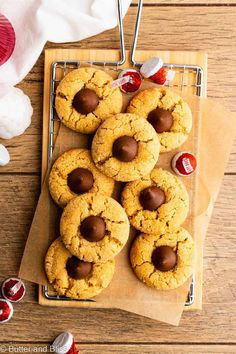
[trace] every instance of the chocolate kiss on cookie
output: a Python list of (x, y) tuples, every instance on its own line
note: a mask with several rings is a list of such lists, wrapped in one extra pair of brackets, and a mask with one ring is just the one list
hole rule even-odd
[(76, 168), (68, 175), (67, 179), (67, 183), (71, 191), (77, 194), (80, 194), (88, 192), (92, 187), (94, 182), (93, 175), (88, 169), (82, 168)]
[(155, 268), (161, 271), (165, 272), (170, 270), (174, 268), (177, 262), (177, 256), (173, 249), (169, 246), (160, 246), (155, 249), (152, 254), (152, 263), (154, 264)]
[(171, 127), (173, 123), (173, 117), (171, 113), (169, 111), (162, 108), (157, 107), (157, 108), (153, 110), (148, 114), (148, 118), (147, 119), (149, 123), (153, 126), (157, 133), (162, 133), (170, 130)]
[(85, 262), (81, 260), (74, 256), (73, 256), (67, 260), (66, 267), (67, 272), (70, 277), (77, 280), (86, 278), (90, 273), (92, 269), (93, 265), (89, 262)]
[(122, 136), (115, 140), (113, 144), (113, 149), (112, 151), (114, 156), (119, 160), (125, 162), (129, 162), (133, 160), (136, 156), (138, 151), (138, 145), (137, 141), (133, 138), (128, 136)]
[(141, 204), (145, 210), (149, 210), (151, 211), (155, 210), (160, 207), (165, 201), (166, 199), (164, 191), (158, 187), (154, 186), (150, 186), (141, 191), (139, 198)]
[(80, 227), (80, 231), (84, 238), (89, 241), (92, 242), (97, 242), (104, 238), (106, 229), (106, 225), (102, 217), (96, 216), (89, 216), (83, 220)]
[(85, 89), (82, 89), (78, 92), (75, 95), (73, 99), (72, 105), (75, 109), (78, 112), (84, 115), (86, 115), (94, 111), (98, 105), (99, 101), (99, 97), (97, 95), (95, 91), (87, 88), (83, 88)]

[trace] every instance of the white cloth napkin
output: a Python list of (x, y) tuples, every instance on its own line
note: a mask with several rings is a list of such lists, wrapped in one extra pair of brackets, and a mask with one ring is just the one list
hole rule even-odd
[[(77, 41), (94, 35), (100, 33), (117, 25), (117, 0), (0, 0), (0, 13), (6, 16), (13, 25), (16, 35), (16, 45), (13, 53), (10, 59), (0, 67), (0, 95), (10, 86), (15, 85), (23, 79), (33, 66), (40, 54), (46, 41), (61, 42)], [(123, 17), (127, 11), (132, 0), (122, 0)]]

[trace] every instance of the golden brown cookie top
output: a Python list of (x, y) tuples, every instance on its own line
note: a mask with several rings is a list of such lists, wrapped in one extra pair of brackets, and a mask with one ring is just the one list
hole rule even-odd
[(97, 168), (106, 175), (118, 181), (130, 181), (138, 179), (150, 172), (157, 162), (159, 155), (159, 141), (156, 133), (153, 127), (145, 119), (133, 114), (124, 113), (113, 116), (109, 118), (100, 126), (95, 135), (92, 144), (92, 157)]
[(83, 67), (70, 72), (62, 79), (57, 88), (56, 92), (55, 105), (58, 116), (64, 124), (73, 130), (83, 133), (88, 134), (94, 133), (98, 127), (108, 116), (121, 112), (122, 106), (122, 95), (119, 88), (112, 88), (110, 83), (113, 79), (109, 74), (102, 70), (92, 67)]
[(130, 256), (131, 264), (134, 271), (138, 278), (149, 286), (161, 290), (167, 290), (176, 288), (182, 285), (190, 276), (193, 270), (193, 259), (194, 245), (192, 237), (184, 228), (181, 227), (172, 232), (167, 232), (163, 234), (149, 235), (151, 234), (140, 234), (134, 241), (131, 249)]
[(158, 135), (161, 146), (160, 148), (160, 152), (165, 152), (173, 150), (183, 144), (187, 139), (192, 127), (192, 114), (188, 105), (179, 95), (167, 88), (151, 88), (138, 92), (131, 100), (127, 108), (127, 112), (136, 114), (147, 119), (154, 127)]
[(131, 224), (137, 229), (143, 232), (152, 234), (164, 232), (168, 230), (172, 230), (180, 226), (184, 221), (186, 219), (189, 208), (189, 197), (185, 186), (179, 178), (167, 171), (160, 168), (154, 168), (150, 174), (139, 180), (127, 183), (122, 193), (122, 204), (129, 218)]
[(114, 180), (101, 173), (94, 164), (91, 155), (90, 150), (79, 148), (77, 149), (72, 149), (62, 154), (54, 163), (49, 176), (49, 189), (52, 197), (57, 204), (63, 207), (72, 199), (78, 195), (88, 192), (98, 193), (110, 196), (112, 195), (114, 188)]
[(108, 286), (113, 276), (115, 267), (115, 263), (114, 259), (108, 260), (107, 262), (98, 264), (94, 263), (84, 262), (75, 257), (67, 250), (62, 241), (61, 238), (57, 238), (50, 246), (45, 257), (45, 268), (48, 279), (59, 295), (62, 295), (76, 299), (88, 299), (97, 295)]
[(72, 254), (85, 261), (94, 262), (103, 262), (117, 255), (127, 242), (129, 234), (129, 223), (127, 215), (121, 205), (114, 199), (100, 194), (88, 193), (75, 198), (67, 204), (62, 215), (60, 225), (60, 230), (63, 241)]

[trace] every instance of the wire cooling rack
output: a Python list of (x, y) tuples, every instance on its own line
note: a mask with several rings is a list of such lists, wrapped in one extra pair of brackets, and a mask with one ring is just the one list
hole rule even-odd
[[(77, 60), (57, 61), (52, 64), (51, 71), (50, 102), (49, 134), (48, 155), (48, 165), (50, 164), (54, 146), (54, 140), (57, 133), (56, 132), (58, 125), (58, 119), (55, 112), (55, 106), (54, 104), (57, 85), (66, 74), (70, 71), (80, 67), (82, 65), (95, 65), (100, 66), (105, 70), (114, 70), (118, 72), (122, 70), (120, 66), (125, 63), (126, 59), (125, 50), (123, 24), (122, 15), (121, 0), (117, 0), (117, 5), (118, 23), (120, 39), (120, 59), (117, 61), (81, 61)], [(166, 64), (163, 66), (175, 71), (175, 79), (173, 83), (169, 83), (168, 87), (176, 88), (182, 92), (186, 89), (191, 89), (192, 93), (199, 96), (202, 96), (203, 86), (203, 71), (201, 66), (180, 64), (176, 63), (177, 64)], [(139, 0), (135, 27), (131, 52), (130, 53), (130, 62), (132, 67), (140, 67), (143, 63), (135, 61), (135, 54), (141, 16), (142, 4), (143, 0)], [(42, 286), (43, 296), (49, 300), (91, 302), (95, 302), (96, 300), (87, 299), (83, 300), (79, 299), (72, 299), (64, 296), (60, 296), (55, 293), (50, 285)], [(194, 302), (194, 283), (194, 276), (193, 276), (185, 306), (191, 306)]]

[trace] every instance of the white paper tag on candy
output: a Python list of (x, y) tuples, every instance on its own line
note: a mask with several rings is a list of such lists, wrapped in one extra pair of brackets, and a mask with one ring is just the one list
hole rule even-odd
[(166, 77), (166, 81), (165, 84), (167, 84), (172, 81), (174, 80), (175, 76), (175, 71), (173, 70), (168, 70), (167, 73)]
[(113, 88), (120, 87), (125, 84), (129, 82), (131, 78), (130, 76), (126, 76), (119, 78), (111, 82), (111, 87)]

